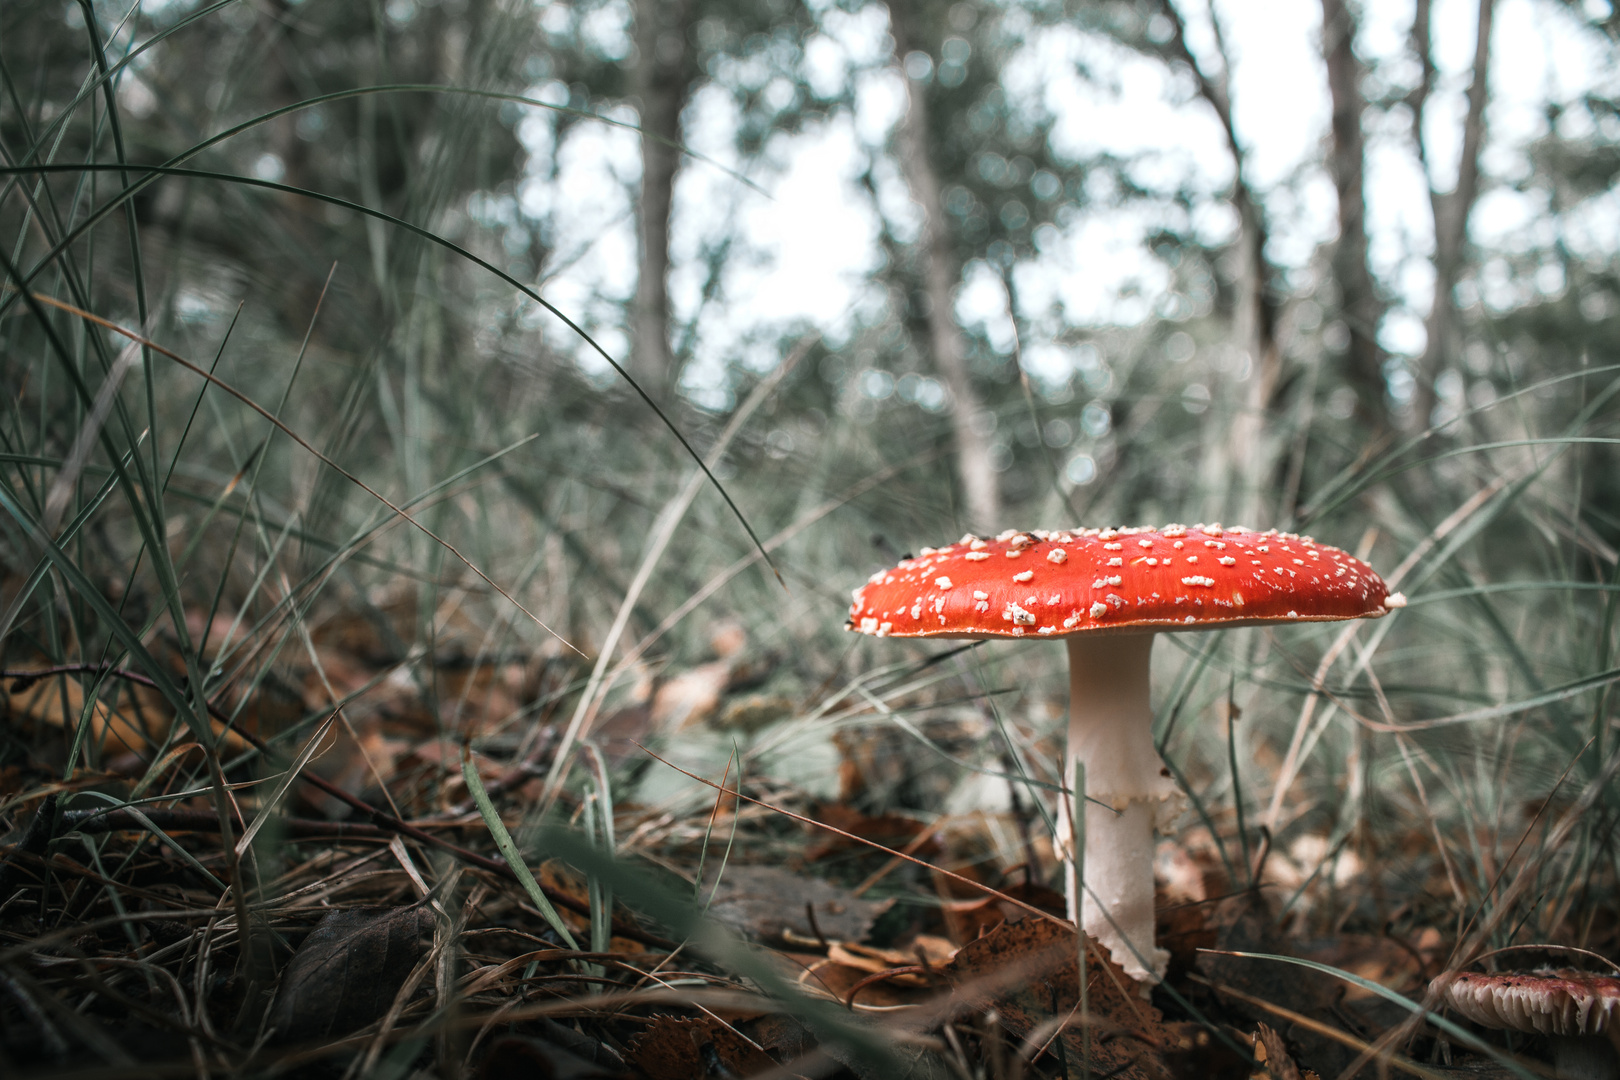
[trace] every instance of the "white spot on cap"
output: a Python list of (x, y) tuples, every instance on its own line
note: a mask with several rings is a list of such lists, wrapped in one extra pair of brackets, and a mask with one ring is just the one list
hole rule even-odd
[(1145, 560), (1146, 564), (1150, 566), (1156, 566), (1159, 560), (1154, 557), (1147, 557)]
[(1406, 607), (1408, 602), (1403, 593), (1397, 592), (1389, 594), (1385, 599), (1384, 608), (1392, 610)]
[(987, 599), (980, 599), (975, 605), (975, 610), (981, 613), (987, 612), (989, 609), (989, 605)]
[(979, 551), (988, 546), (986, 541), (976, 538), (972, 538), (969, 544), (970, 548), (974, 551)]
[(877, 584), (882, 583), (887, 572), (888, 571), (879, 571), (870, 576), (868, 580), (869, 584)]
[(1118, 551), (1122, 550), (1122, 544), (1118, 543), (1105, 543), (1103, 546), (1105, 550), (1114, 551)]
[(892, 622), (884, 621), (878, 626), (877, 633), (879, 637), (887, 636), (892, 627)]
[(1055, 548), (1048, 552), (1047, 560), (1055, 564), (1061, 564), (1065, 562), (1067, 558), (1067, 554), (1064, 548)]
[(878, 628), (878, 619), (869, 617), (861, 619), (860, 632), (868, 634), (873, 634), (877, 632)]
[(951, 579), (946, 576), (939, 576), (935, 582), (936, 586), (942, 590), (950, 590), (953, 586)]
[(1121, 567), (1123, 564), (1123, 559), (1120, 557), (1109, 558), (1107, 565), (1111, 567)]
[(1287, 618), (1299, 618), (1297, 611), (1291, 610), (1287, 612)]
[(1137, 541), (1141, 548), (1151, 548), (1153, 544), (1152, 540), (1144, 538)]
[(1046, 626), (1040, 628), (1038, 632), (1041, 634), (1046, 635), (1051, 634), (1056, 632), (1057, 628), (1056, 626)]
[(982, 551), (971, 551), (965, 555), (965, 559), (969, 561), (982, 561), (989, 558), (989, 554)]
[(1090, 610), (1091, 617), (1095, 619), (1100, 618), (1109, 612), (1108, 604), (1098, 601), (1092, 604)]
[(1213, 579), (1208, 577), (1193, 575), (1194, 576), (1184, 577), (1180, 580), (1184, 585), (1206, 587), (1212, 587), (1214, 583)]
[(980, 590), (975, 590), (973, 595), (976, 600), (988, 600), (988, 593)]
[(1019, 583), (1027, 582), (1033, 578), (1033, 571), (1027, 570), (1014, 575), (1013, 580)]
[(1220, 559), (1220, 564), (1223, 566), (1237, 566), (1237, 560), (1228, 555), (1222, 555)]
[(1036, 621), (1035, 614), (1010, 601), (1003, 613), (1003, 619), (1012, 622), (1016, 626), (1033, 626)]

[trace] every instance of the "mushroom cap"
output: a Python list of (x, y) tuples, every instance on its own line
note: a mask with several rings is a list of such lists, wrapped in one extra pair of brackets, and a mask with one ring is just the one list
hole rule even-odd
[(991, 541), (970, 536), (944, 548), (923, 548), (921, 554), (875, 574), (854, 593), (847, 629), (878, 636), (984, 638), (1194, 630), (1293, 621), (1319, 621), (1379, 617), (1405, 604), (1368, 565), (1339, 549), (1293, 534), (1211, 525), (1057, 531), (1005, 532)]
[(1570, 969), (1543, 969), (1529, 972), (1509, 973), (1462, 973), (1455, 976), (1443, 993), (1453, 1009), (1484, 1027), (1554, 1035), (1582, 1035), (1601, 1034), (1620, 1021), (1620, 977), (1594, 974)]

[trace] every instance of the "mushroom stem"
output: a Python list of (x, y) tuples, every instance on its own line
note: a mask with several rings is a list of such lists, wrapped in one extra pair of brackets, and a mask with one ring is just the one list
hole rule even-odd
[[(1152, 742), (1149, 671), (1153, 634), (1076, 635), (1069, 638), (1070, 680), (1069, 758), (1078, 758), (1086, 766), (1087, 798), (1084, 898), (1068, 896), (1069, 912), (1090, 935), (1106, 946), (1115, 962), (1138, 981), (1157, 982), (1164, 976), (1169, 954), (1155, 946), (1153, 855), (1154, 822), (1160, 803), (1178, 794)], [(1067, 798), (1059, 825), (1060, 848), (1067, 849)]]

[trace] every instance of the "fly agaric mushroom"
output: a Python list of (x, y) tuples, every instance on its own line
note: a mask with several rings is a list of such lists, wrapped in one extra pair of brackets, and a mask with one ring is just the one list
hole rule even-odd
[(1548, 1035), (1554, 1053), (1555, 1076), (1572, 1080), (1615, 1080), (1620, 1077), (1620, 1055), (1611, 1043), (1620, 1029), (1620, 977), (1599, 975), (1571, 969), (1544, 969), (1517, 973), (1463, 973), (1448, 977), (1443, 993), (1448, 1004), (1460, 1014), (1486, 1028)]
[(1154, 633), (1288, 622), (1377, 617), (1405, 604), (1366, 564), (1342, 551), (1298, 535), (1209, 525), (1000, 533), (993, 541), (970, 536), (942, 549), (925, 548), (855, 590), (847, 629), (880, 637), (955, 638), (1067, 638), (1070, 666), (1069, 757), (1086, 765), (1087, 796), (1112, 808), (1086, 814), (1085, 898), (1069, 895), (1069, 912), (1134, 979), (1158, 982), (1169, 958), (1154, 942), (1153, 832), (1157, 807), (1178, 792), (1152, 743), (1149, 662)]

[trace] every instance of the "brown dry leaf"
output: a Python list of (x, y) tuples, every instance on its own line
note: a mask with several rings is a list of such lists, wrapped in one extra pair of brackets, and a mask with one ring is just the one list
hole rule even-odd
[(1320, 1080), (1314, 1071), (1300, 1069), (1289, 1052), (1283, 1039), (1277, 1032), (1264, 1023), (1259, 1023), (1254, 1038), (1254, 1056), (1261, 1068), (1251, 1074), (1250, 1080)]
[(926, 961), (927, 966), (936, 967), (949, 963), (958, 951), (956, 946), (944, 938), (923, 934), (916, 937), (910, 950), (877, 948), (852, 942), (831, 944), (827, 959), (872, 973), (898, 967), (917, 965)]
[[(876, 973), (863, 966), (857, 967), (842, 963), (830, 957), (813, 959), (797, 976), (797, 982), (809, 992), (827, 994), (845, 1003), (859, 985)], [(889, 1008), (920, 1003), (938, 994), (920, 975), (898, 975), (868, 983), (860, 988), (856, 1000), (856, 1008)], [(886, 966), (877, 970), (888, 970)]]
[[(149, 758), (162, 741), (173, 716), (166, 700), (156, 690), (115, 679), (91, 705), (90, 729), (85, 736), (101, 745), (108, 760), (130, 753)], [(84, 684), (78, 676), (49, 676), (30, 684), (26, 678), (12, 681), (5, 691), (11, 717), (75, 733), (85, 706)], [(223, 753), (240, 753), (247, 746), (238, 734), (229, 731)], [(215, 720), (212, 724), (216, 734), (224, 727)]]
[(423, 936), (431, 931), (434, 916), (426, 907), (338, 911), (325, 916), (294, 953), (281, 978), (270, 1019), (277, 1039), (284, 1042), (311, 1040), (345, 1034), (383, 1016), (424, 952)]
[(1199, 949), (1215, 948), (1217, 944), (1217, 933), (1207, 922), (1208, 904), (1188, 901), (1178, 901), (1160, 891), (1156, 896), (1156, 934), (1158, 945), (1171, 953), (1169, 977), (1173, 983), (1180, 973), (1193, 968), (1197, 961)]
[[(951, 938), (959, 943), (975, 940), (1005, 922), (1019, 922), (1030, 915), (1026, 909), (1001, 898), (976, 892), (969, 898), (953, 899), (954, 893), (969, 891), (959, 883), (935, 874), (935, 884), (941, 896), (941, 914)], [(1037, 883), (1022, 883), (999, 889), (1004, 895), (1055, 915), (1062, 916), (1066, 910), (1066, 900), (1062, 894)]]
[[(1421, 980), (1422, 974), (1416, 957), (1389, 938), (1368, 934), (1344, 934), (1324, 941), (1310, 943), (1294, 950), (1307, 959), (1330, 965), (1371, 981), (1397, 990)], [(1347, 982), (1342, 988), (1345, 1001), (1355, 1001), (1378, 996), (1371, 991)]]
[[(893, 904), (892, 900), (873, 901), (855, 897), (848, 889), (820, 879), (800, 875), (778, 867), (729, 864), (725, 867), (715, 899), (709, 907), (709, 916), (745, 936), (757, 940), (781, 940), (787, 931), (803, 942), (817, 938), (816, 929), (829, 941), (859, 941), (866, 937), (874, 921)], [(813, 906), (816, 924), (813, 928), (806, 911), (807, 904)]]
[[(709, 1017), (688, 1019), (660, 1016), (629, 1046), (629, 1061), (653, 1080), (683, 1080), (714, 1075), (746, 1077), (776, 1068), (776, 1061), (733, 1029)], [(716, 1063), (730, 1072), (715, 1069)]]
[[(825, 803), (815, 807), (810, 816), (823, 823), (865, 840), (872, 841), (896, 850), (907, 848), (929, 825), (916, 819), (896, 814), (868, 816), (842, 803)], [(813, 862), (852, 850), (864, 855), (886, 857), (858, 841), (816, 828), (802, 855), (806, 862)], [(939, 836), (931, 836), (911, 853), (922, 859), (932, 858), (943, 851)]]
[[(1075, 931), (1045, 918), (1031, 918), (1003, 925), (962, 947), (944, 971), (967, 1007), (979, 1013), (993, 1007), (1008, 1030), (1019, 1040), (1054, 1018), (1071, 1018), (1078, 1012), (1077, 943)], [(1138, 985), (1107, 957), (1107, 952), (1092, 939), (1087, 964), (1087, 1008), (1094, 1020), (1089, 1047), (1094, 1074), (1114, 1076), (1126, 1080), (1166, 1080), (1170, 1076), (1160, 1052), (1175, 1043), (1163, 1025), (1160, 1014), (1138, 995)], [(1081, 1027), (1066, 1022), (1062, 1036), (1069, 1061), (1078, 1061), (1086, 1048)]]
[(731, 681), (733, 663), (728, 659), (700, 665), (674, 676), (659, 687), (654, 696), (651, 707), (651, 724), (654, 730), (665, 733), (676, 732), (706, 720), (717, 711), (721, 698)]

